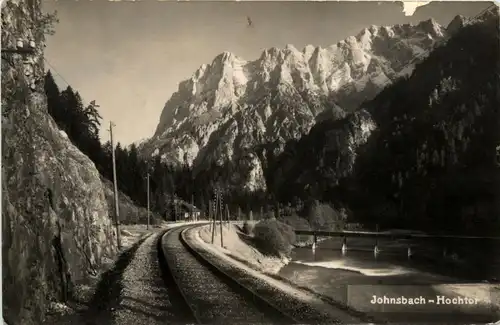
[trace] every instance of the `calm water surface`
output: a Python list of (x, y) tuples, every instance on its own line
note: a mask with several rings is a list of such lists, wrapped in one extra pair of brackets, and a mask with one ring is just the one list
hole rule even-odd
[[(440, 243), (418, 242), (407, 240), (392, 240), (386, 239), (380, 240), (360, 238), (348, 238), (347, 243), (347, 250), (342, 254), (342, 238), (331, 238), (320, 242), (315, 252), (309, 247), (295, 249), (292, 255), (293, 261), (291, 268), (298, 264), (321, 267), (331, 269), (357, 272), (367, 276), (392, 276), (417, 273), (431, 275), (449, 280), (453, 278), (460, 282), (481, 282), (485, 280), (495, 282), (500, 276), (500, 246), (494, 247), (492, 242), (478, 242), (470, 241), (465, 244), (462, 242), (448, 243), (447, 248)], [(379, 249), (378, 255), (373, 252), (376, 243)], [(410, 259), (408, 255), (408, 248), (410, 248)]]
[[(375, 239), (352, 238), (348, 239), (346, 252), (342, 253), (342, 239), (335, 238), (322, 241), (314, 252), (310, 247), (295, 249), (292, 255), (293, 260), (280, 271), (280, 275), (301, 286), (309, 288), (334, 300), (358, 309), (356, 305), (367, 303), (373, 295), (413, 295), (434, 296), (441, 293), (433, 289), (432, 285), (447, 283), (478, 283), (486, 279), (491, 280), (500, 273), (500, 250), (493, 251), (483, 244), (467, 245), (447, 245), (455, 248), (443, 258), (443, 246), (426, 243), (417, 243), (404, 240), (378, 240), (379, 253), (375, 256), (374, 251)], [(490, 309), (476, 309), (472, 313), (475, 319), (465, 318), (469, 322), (487, 322), (500, 319), (498, 314)], [(433, 308), (432, 312), (439, 320), (453, 313), (457, 315), (468, 314), (471, 308), (464, 312), (463, 308), (448, 307), (440, 309), (438, 313)], [(408, 307), (402, 306), (392, 314), (382, 313), (383, 318), (396, 321), (408, 320)], [(414, 308), (416, 313), (411, 319), (417, 319), (426, 315), (430, 317), (427, 307), (418, 310)], [(415, 284), (418, 288), (412, 287), (406, 293), (404, 287)], [(408, 246), (411, 246), (412, 257), (408, 259)], [(465, 319), (457, 316), (460, 321)], [(379, 310), (372, 310), (376, 314)]]

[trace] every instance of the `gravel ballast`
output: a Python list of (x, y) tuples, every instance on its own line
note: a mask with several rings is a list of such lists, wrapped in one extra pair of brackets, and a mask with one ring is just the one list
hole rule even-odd
[(91, 308), (83, 316), (86, 325), (102, 325), (106, 324), (119, 325), (146, 325), (181, 324), (196, 323), (190, 312), (189, 307), (185, 304), (175, 285), (161, 265), (161, 256), (158, 252), (159, 240), (164, 232), (160, 232), (146, 237), (122, 254), (115, 267), (109, 274), (104, 276)]
[(266, 310), (251, 298), (243, 288), (235, 288), (230, 282), (216, 274), (207, 266), (190, 253), (180, 240), (180, 233), (187, 227), (181, 227), (166, 234), (162, 239), (162, 243), (167, 263), (197, 318), (199, 323), (228, 324), (289, 324), (294, 322), (278, 312)]

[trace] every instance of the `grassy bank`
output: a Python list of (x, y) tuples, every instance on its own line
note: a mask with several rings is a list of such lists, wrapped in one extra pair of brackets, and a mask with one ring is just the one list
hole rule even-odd
[[(262, 242), (254, 236), (253, 232), (258, 224), (254, 222), (247, 222), (246, 226), (230, 225), (223, 225), (222, 230), (222, 244), (221, 241), (221, 235), (220, 226), (217, 224), (213, 233), (213, 247), (235, 260), (242, 261), (249, 266), (259, 271), (270, 274), (276, 274), (285, 265), (290, 261), (287, 253), (291, 251), (291, 248), (287, 249), (281, 249), (283, 244), (279, 245), (280, 249), (272, 254), (270, 253), (263, 253), (267, 250), (262, 248)], [(209, 226), (203, 226), (199, 231), (199, 235), (201, 240), (208, 244), (212, 244), (212, 228)], [(262, 225), (257, 227), (257, 231), (266, 234), (270, 233), (266, 225), (266, 230), (262, 230)], [(283, 236), (280, 235), (278, 240), (281, 242)], [(275, 240), (270, 247), (275, 247)]]

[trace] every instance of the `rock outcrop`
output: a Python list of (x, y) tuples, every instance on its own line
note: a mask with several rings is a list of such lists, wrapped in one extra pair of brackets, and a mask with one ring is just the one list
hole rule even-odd
[(356, 158), (359, 148), (366, 144), (373, 132), (377, 129), (377, 125), (369, 112), (365, 110), (359, 110), (339, 120), (327, 119), (316, 124), (307, 135), (303, 136), (300, 140), (292, 140), (287, 143), (282, 154), (278, 155), (275, 159), (269, 159), (269, 163), (266, 169), (266, 177), (270, 191), (276, 194), (277, 198), (285, 202), (292, 202), (295, 196), (303, 198), (310, 196), (316, 197), (326, 189), (338, 186), (341, 180), (353, 175)]
[[(104, 260), (116, 254), (116, 235), (110, 221), (102, 182), (93, 162), (76, 148), (59, 130), (47, 111), (43, 85), (44, 68), (43, 64), (44, 24), (40, 0), (10, 0), (2, 3), (2, 225), (2, 239), (3, 313), (5, 321), (10, 325), (40, 324), (50, 301), (64, 301), (71, 297), (73, 288), (95, 276)], [(36, 44), (35, 53), (24, 56), (3, 51), (15, 48), (18, 37), (25, 40), (33, 39)]]

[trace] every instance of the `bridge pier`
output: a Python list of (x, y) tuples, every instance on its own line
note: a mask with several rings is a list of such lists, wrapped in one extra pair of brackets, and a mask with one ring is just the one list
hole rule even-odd
[(317, 243), (317, 235), (315, 234), (313, 234), (313, 242), (312, 247), (313, 253), (316, 249)]
[[(437, 245), (438, 253), (440, 249), (442, 253), (442, 259), (445, 259), (456, 256), (456, 249), (453, 249), (457, 242), (465, 239), (470, 240), (493, 240), (497, 241), (496, 245), (500, 241), (500, 237), (465, 236), (447, 236), (440, 234), (433, 235), (431, 234), (408, 234), (386, 233), (363, 231), (330, 231), (308, 230), (295, 230), (295, 234), (300, 235), (313, 236), (312, 250), (315, 250), (318, 244), (318, 236), (327, 237), (342, 238), (342, 245), (341, 247), (342, 255), (345, 255), (347, 251), (347, 237), (366, 238), (374, 238), (375, 242), (373, 250), (375, 255), (380, 254), (382, 250), (379, 249), (378, 242), (379, 238), (391, 240), (402, 239), (406, 240), (407, 258), (412, 259), (416, 257), (412, 245), (419, 245), (413, 241), (418, 240), (420, 242), (430, 240)], [(422, 250), (417, 246), (418, 251)], [(215, 225), (215, 221), (212, 223)]]

